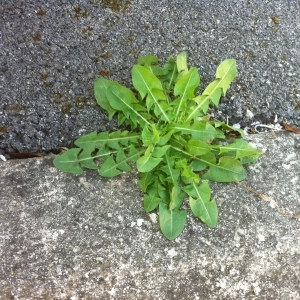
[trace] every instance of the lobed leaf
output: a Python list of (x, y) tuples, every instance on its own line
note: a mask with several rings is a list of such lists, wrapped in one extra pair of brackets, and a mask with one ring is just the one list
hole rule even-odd
[(169, 210), (179, 209), (181, 205), (183, 202), (185, 196), (181, 189), (181, 186), (177, 183), (175, 183), (172, 187), (170, 193), (170, 199)]
[(187, 211), (185, 210), (179, 210), (175, 209), (173, 210), (169, 210), (167, 205), (165, 203), (161, 202), (160, 204), (159, 202), (159, 218), (160, 228), (165, 237), (170, 240), (174, 240), (183, 231), (186, 221), (187, 215)]
[(176, 63), (173, 57), (170, 57), (164, 67), (165, 73), (165, 74), (161, 76), (161, 80), (163, 87), (165, 87), (167, 91), (170, 91), (174, 84), (178, 74)]
[(73, 174), (82, 174), (83, 172), (82, 168), (80, 166), (78, 156), (81, 150), (80, 148), (74, 148), (68, 150), (55, 158), (53, 162), (55, 166), (55, 167), (64, 172), (72, 173)]
[(111, 120), (113, 116), (116, 112), (116, 110), (112, 108), (106, 95), (107, 90), (110, 86), (115, 85), (120, 86), (119, 82), (109, 80), (104, 78), (99, 78), (95, 81), (94, 88), (94, 94), (97, 102), (99, 106), (100, 106), (108, 112), (109, 121), (110, 120)]
[(116, 131), (111, 133), (105, 132), (98, 133), (95, 131), (91, 133), (85, 135), (79, 138), (75, 141), (75, 145), (81, 148), (104, 148), (106, 145), (114, 149), (118, 149), (122, 146), (128, 146), (129, 144), (133, 144), (137, 143), (140, 139), (140, 134), (132, 132), (132, 133), (126, 131)]
[(152, 185), (147, 189), (147, 193), (144, 196), (143, 202), (143, 206), (146, 212), (148, 212), (152, 211), (157, 208), (160, 202), (161, 202), (161, 198), (159, 196), (157, 188), (157, 185)]
[(84, 148), (80, 154), (79, 153), (78, 159), (79, 157), (78, 161), (80, 162), (81, 166), (90, 169), (97, 169), (99, 168), (97, 164), (94, 162), (95, 156), (94, 156), (91, 154), (95, 151), (94, 147), (90, 147), (92, 148)]
[(144, 145), (148, 146), (152, 144), (157, 144), (160, 140), (160, 134), (158, 130), (156, 128), (155, 124), (151, 124), (151, 130), (148, 125), (144, 125), (142, 133), (142, 141)]
[(188, 123), (183, 124), (179, 124), (173, 123), (175, 124), (170, 124), (168, 128), (169, 130), (173, 130), (175, 132), (180, 132), (184, 134), (190, 134), (194, 139), (199, 140), (205, 141), (213, 139), (216, 135), (216, 131), (214, 127), (208, 123), (195, 122), (195, 123), (191, 125)]
[(246, 141), (241, 139), (237, 139), (234, 143), (228, 144), (229, 145), (219, 147), (220, 154), (225, 153), (232, 152), (236, 155), (235, 156), (236, 159), (248, 157), (257, 157), (263, 153), (262, 151), (257, 149), (253, 147)]
[(200, 78), (198, 72), (196, 68), (192, 67), (188, 72), (188, 73), (182, 76), (176, 83), (174, 89), (174, 95), (176, 96), (180, 95), (180, 98), (175, 100), (172, 105), (176, 105), (176, 106), (175, 114), (177, 118), (182, 111), (185, 113), (187, 105), (187, 99), (191, 99), (195, 97), (194, 93), (200, 82)]
[(159, 169), (162, 171), (167, 175), (166, 180), (168, 182), (173, 183), (174, 186), (178, 181), (180, 175), (180, 171), (179, 170), (175, 168), (175, 160), (171, 155), (170, 157), (167, 151), (163, 159), (164, 165)]
[(152, 152), (154, 148), (154, 146), (153, 145), (149, 145), (144, 155), (140, 157), (137, 161), (137, 167), (139, 172), (149, 172), (155, 168), (162, 160), (162, 158), (156, 158), (152, 156)]
[(186, 52), (182, 52), (178, 54), (176, 62), (178, 72), (182, 72), (184, 74), (188, 72), (187, 59), (187, 57)]
[(189, 153), (193, 155), (200, 156), (204, 155), (210, 152), (211, 150), (211, 146), (203, 141), (192, 138), (192, 139), (189, 140), (187, 144), (187, 149)]
[(217, 224), (218, 215), (218, 211), (217, 206), (215, 201), (210, 199), (211, 193), (209, 185), (207, 179), (201, 184), (203, 185), (198, 186), (193, 182), (191, 184), (184, 188), (184, 190), (189, 196), (189, 203), (193, 214), (210, 227), (215, 227)]
[(102, 165), (99, 170), (99, 174), (104, 177), (114, 177), (120, 174), (125, 171), (131, 171), (131, 166), (127, 163), (130, 162), (136, 162), (142, 153), (144, 151), (137, 151), (132, 145), (129, 149), (129, 153), (125, 154), (124, 150), (122, 148), (118, 150), (117, 154), (115, 155), (110, 155), (105, 161)]
[(56, 167), (62, 171), (74, 174), (79, 174), (83, 173), (82, 167), (93, 169), (98, 169), (97, 165), (94, 162), (94, 160), (99, 159), (106, 159), (110, 155), (116, 152), (108, 149), (101, 149), (94, 155), (91, 154), (95, 151), (91, 148), (87, 148), (83, 149), (79, 148), (74, 148), (68, 150), (55, 158), (53, 162)]
[(161, 83), (159, 79), (151, 72), (144, 67), (139, 65), (135, 65), (132, 70), (132, 79), (134, 87), (137, 89), (143, 99), (147, 94), (148, 111), (152, 105), (155, 105), (155, 111), (156, 116), (161, 116), (165, 121), (170, 122), (169, 118), (165, 111), (166, 107), (163, 108), (161, 102), (167, 99), (163, 92), (163, 88)]
[(154, 56), (150, 55), (146, 55), (146, 56), (139, 57), (138, 60), (138, 64), (141, 65), (150, 65), (158, 62), (158, 58)]
[(214, 165), (213, 164), (209, 164), (210, 166), (208, 172), (205, 173), (201, 178), (205, 179), (218, 182), (231, 182), (240, 181), (246, 178), (246, 172), (242, 165), (242, 163), (234, 158), (225, 156), (226, 157), (221, 157), (218, 164)]
[(189, 121), (193, 118), (195, 118), (200, 109), (205, 113), (207, 112), (209, 99), (217, 106), (220, 98), (222, 94), (225, 95), (228, 88), (230, 84), (236, 76), (236, 61), (233, 59), (227, 59), (221, 63), (217, 69), (216, 76), (217, 79), (208, 86), (204, 91), (201, 97), (198, 98), (198, 104), (190, 113), (186, 120)]
[(149, 172), (144, 172), (146, 173), (141, 173), (140, 178), (138, 181), (138, 184), (141, 189), (141, 190), (145, 192), (146, 191), (148, 186), (154, 181), (153, 175)]
[(150, 125), (149, 121), (145, 117), (146, 109), (140, 105), (138, 100), (135, 97), (132, 91), (122, 86), (113, 85), (107, 88), (106, 95), (110, 104), (115, 110), (122, 111), (128, 120), (130, 118), (134, 126), (136, 126), (138, 122), (142, 127), (145, 123)]

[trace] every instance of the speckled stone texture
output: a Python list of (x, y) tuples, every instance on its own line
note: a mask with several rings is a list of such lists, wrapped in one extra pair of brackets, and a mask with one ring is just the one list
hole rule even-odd
[(0, 299), (127, 299), (179, 299), (183, 300), (206, 299), (210, 300), (229, 299), (281, 299), (300, 300), (300, 225), (299, 221), (300, 203), (300, 135), (278, 132), (249, 136), (247, 140), (266, 152), (257, 163), (248, 167), (248, 179), (241, 184), (212, 184), (213, 195), (219, 206), (219, 223), (216, 229), (210, 229), (192, 217), (188, 218), (188, 225), (178, 239), (171, 242), (165, 239), (159, 231), (156, 213), (146, 214), (142, 208), (142, 196), (137, 186), (137, 174), (131, 173), (107, 180), (90, 171), (78, 176), (62, 173), (52, 166), (52, 157), (0, 162), (0, 219), (1, 227), (0, 250)]
[[(246, 126), (255, 121), (266, 123), (273, 122), (277, 114), (279, 122), (283, 120), (293, 125), (300, 126), (300, 73), (300, 6), (297, 0), (260, 1), (256, 0), (191, 1), (145, 0), (91, 0), (87, 1), (55, 0), (46, 1), (24, 0), (0, 1), (0, 82), (1, 86), (0, 101), (0, 154), (18, 151), (52, 150), (64, 146), (69, 147), (78, 136), (95, 130), (102, 131), (115, 129), (115, 122), (108, 122), (106, 115), (96, 104), (93, 94), (93, 82), (101, 75), (131, 87), (130, 70), (140, 55), (153, 54), (165, 61), (169, 55), (176, 55), (183, 50), (188, 52), (190, 65), (198, 68), (202, 77), (201, 91), (214, 77), (216, 68), (225, 58), (236, 58), (238, 65), (238, 76), (215, 113), (216, 118)], [(247, 109), (253, 113), (253, 119), (248, 119), (246, 113)]]

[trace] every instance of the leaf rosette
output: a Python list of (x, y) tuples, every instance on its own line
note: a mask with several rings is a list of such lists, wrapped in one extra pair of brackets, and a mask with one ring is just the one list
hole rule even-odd
[[(117, 115), (119, 125), (128, 129), (111, 132), (92, 132), (79, 138), (74, 142), (77, 147), (66, 151), (54, 159), (54, 165), (60, 170), (75, 174), (81, 174), (85, 168), (98, 170), (99, 175), (105, 177), (113, 177), (125, 172), (131, 171), (134, 165), (140, 173), (139, 186), (144, 193), (143, 204), (145, 212), (158, 211), (160, 228), (166, 239), (173, 240), (183, 231), (186, 223), (188, 210), (184, 203), (188, 204), (193, 215), (211, 228), (217, 226), (218, 210), (216, 201), (212, 199), (209, 181), (224, 182), (241, 181), (247, 177), (243, 164), (256, 162), (262, 152), (254, 148), (243, 139), (243, 131), (235, 129), (223, 122), (209, 119), (206, 115), (211, 105), (218, 106), (220, 99), (225, 96), (230, 85), (236, 76), (236, 62), (233, 58), (221, 62), (216, 72), (216, 78), (201, 94), (198, 89), (200, 82), (200, 76), (196, 67), (188, 68), (186, 52), (181, 52), (176, 59), (170, 57), (164, 66), (159, 66), (157, 57), (148, 55), (139, 58), (137, 64), (132, 67), (132, 77), (133, 87), (130, 89), (121, 85), (117, 82), (102, 78), (97, 79), (94, 86), (94, 94), (97, 102), (101, 108), (107, 111), (110, 120)], [(237, 140), (227, 141), (227, 132), (236, 131)]]

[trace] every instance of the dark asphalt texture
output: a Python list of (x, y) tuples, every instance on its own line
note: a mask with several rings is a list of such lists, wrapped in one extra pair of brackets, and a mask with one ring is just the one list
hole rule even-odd
[[(216, 118), (226, 120), (231, 124), (238, 123), (245, 127), (253, 122), (272, 123), (277, 115), (279, 123), (283, 121), (300, 127), (300, 2), (296, 0), (266, 1), (254, 0), (198, 1), (103, 1), (69, 1), (65, 0), (35, 1), (0, 1), (0, 60), (0, 154), (15, 152), (49, 150), (72, 146), (73, 141), (82, 134), (95, 130), (102, 131), (116, 129), (116, 122), (108, 122), (105, 112), (98, 107), (93, 95), (93, 83), (97, 77), (104, 76), (131, 87), (130, 72), (139, 55), (156, 54), (164, 63), (169, 55), (175, 56), (181, 51), (188, 51), (189, 65), (198, 67), (202, 78), (202, 90), (214, 77), (216, 68), (225, 58), (236, 58), (238, 66), (238, 76), (215, 113)], [(247, 108), (254, 114), (252, 120), (246, 117)]]

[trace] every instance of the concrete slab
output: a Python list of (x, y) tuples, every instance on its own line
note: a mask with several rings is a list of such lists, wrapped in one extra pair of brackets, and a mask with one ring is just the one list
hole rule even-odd
[(180, 237), (170, 243), (159, 233), (156, 214), (147, 214), (143, 211), (141, 203), (142, 196), (137, 186), (137, 174), (131, 173), (109, 180), (101, 178), (94, 172), (88, 171), (79, 176), (61, 173), (52, 166), (52, 157), (0, 162), (0, 219), (1, 227), (0, 250), (0, 299), (200, 299), (300, 299), (300, 225), (299, 221), (300, 203), (300, 136), (284, 132), (248, 136), (248, 140), (266, 152), (257, 163), (248, 167), (248, 179), (243, 182), (244, 186), (235, 184), (212, 184), (212, 190), (220, 211), (219, 226), (215, 229), (209, 229), (192, 217), (188, 217), (188, 225)]

